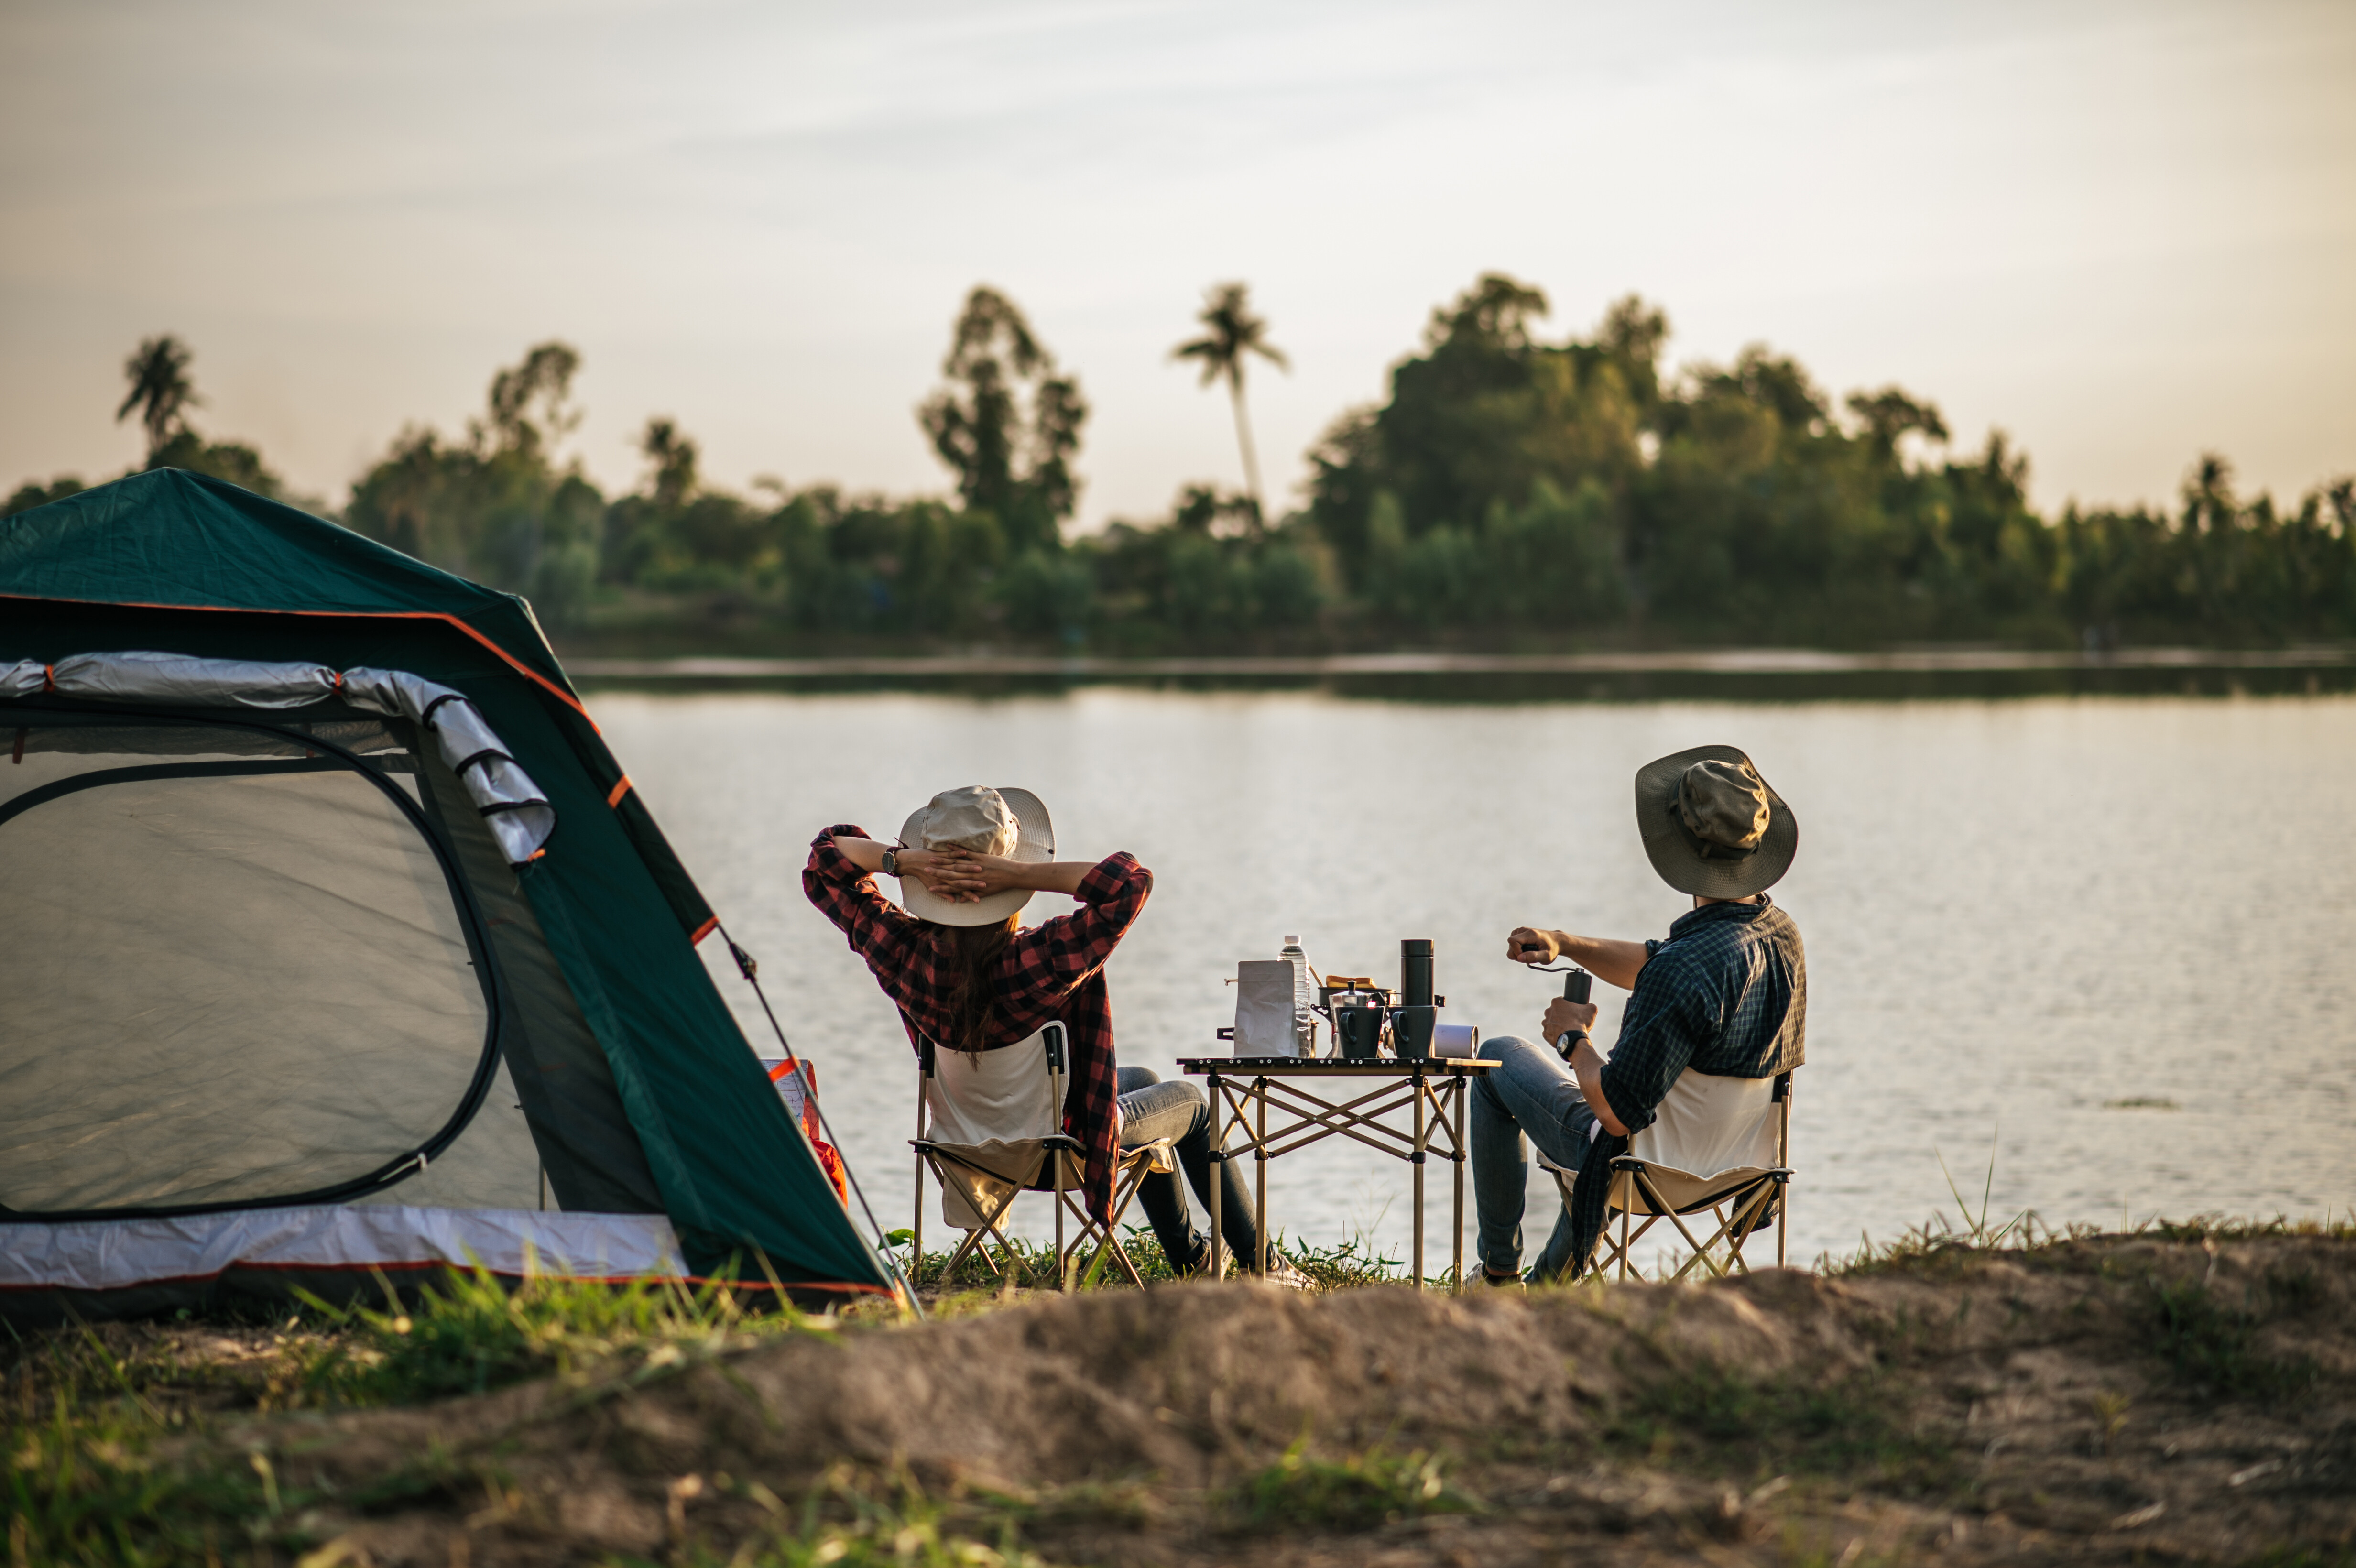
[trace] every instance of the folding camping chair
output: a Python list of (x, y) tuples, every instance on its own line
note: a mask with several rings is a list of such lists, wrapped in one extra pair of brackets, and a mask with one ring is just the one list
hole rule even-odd
[[(928, 1170), (940, 1189), (944, 1222), (968, 1232), (942, 1271), (947, 1279), (977, 1247), (993, 1273), (1010, 1279), (1025, 1271), (1001, 1224), (1015, 1198), (1025, 1189), (1055, 1194), (1056, 1269), (1061, 1290), (1072, 1289), (1078, 1254), (1094, 1243), (1079, 1274), (1091, 1278), (1108, 1254), (1141, 1288), (1143, 1279), (1119, 1240), (1118, 1227), (1147, 1175), (1177, 1168), (1172, 1140), (1159, 1140), (1119, 1152), (1111, 1222), (1098, 1222), (1087, 1210), (1083, 1194), (1085, 1155), (1080, 1142), (1061, 1131), (1068, 1082), (1068, 1036), (1061, 1021), (1051, 1021), (1028, 1039), (974, 1057), (940, 1050), (928, 1038), (920, 1040), (917, 1137), (911, 1141), (918, 1160), (912, 1251), (923, 1257), (924, 1177)], [(1007, 1267), (991, 1257), (984, 1238), (995, 1238)], [(1066, 1244), (1066, 1218), (1077, 1223), (1077, 1233)]]
[[(1715, 1277), (1750, 1269), (1742, 1249), (1751, 1236), (1771, 1226), (1775, 1230), (1777, 1265), (1785, 1263), (1788, 1233), (1789, 1139), (1793, 1076), (1788, 1071), (1772, 1080), (1723, 1078), (1687, 1071), (1679, 1077), (1656, 1112), (1655, 1122), (1633, 1136), (1629, 1153), (1614, 1158), (1597, 1271), (1614, 1270), (1622, 1280), (1638, 1276), (1634, 1248), (1662, 1220), (1671, 1223), (1691, 1252), (1671, 1277), (1679, 1280), (1699, 1266)], [(1577, 1172), (1565, 1172), (1540, 1155), (1538, 1163), (1553, 1174), (1567, 1208), (1570, 1205)], [(1688, 1217), (1706, 1214), (1714, 1225), (1705, 1239), (1687, 1224)], [(1727, 1251), (1723, 1263), (1712, 1252), (1722, 1244)]]

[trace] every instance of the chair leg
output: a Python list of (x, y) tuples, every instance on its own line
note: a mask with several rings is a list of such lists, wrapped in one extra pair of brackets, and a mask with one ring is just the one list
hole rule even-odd
[[(1697, 1262), (1715, 1277), (1726, 1277), (1735, 1272), (1748, 1272), (1748, 1265), (1741, 1256), (1741, 1245), (1772, 1186), (1763, 1183), (1740, 1190), (1711, 1208), (1719, 1225), (1706, 1243), (1697, 1244), (1695, 1258), (1678, 1272), (1681, 1278)], [(1723, 1241), (1730, 1244), (1730, 1260), (1722, 1266), (1708, 1255), (1708, 1249)], [(1678, 1228), (1691, 1244), (1693, 1237), (1679, 1221)]]
[(1066, 1175), (1066, 1161), (1060, 1150), (1051, 1150), (1050, 1157), (1055, 1168), (1055, 1259), (1059, 1292), (1069, 1295), (1073, 1288), (1072, 1272), (1065, 1243)]
[(1625, 1173), (1615, 1170), (1611, 1177), (1611, 1192), (1608, 1199), (1604, 1230), (1608, 1236), (1611, 1224), (1611, 1206), (1617, 1205), (1620, 1217), (1620, 1242), (1614, 1259), (1620, 1267), (1617, 1277), (1624, 1280), (1627, 1276), (1626, 1268), (1629, 1221), (1627, 1203), (1629, 1193), (1629, 1182)]
[[(1002, 1281), (1004, 1288), (1011, 1290), (1017, 1280), (1027, 1274), (1017, 1249), (1000, 1225), (1021, 1189), (1008, 1191), (982, 1218), (982, 1227), (969, 1232), (944, 1267), (942, 1280), (946, 1285), (968, 1253), (980, 1247), (981, 1258)], [(1007, 1264), (1003, 1267), (991, 1258), (987, 1246), (981, 1244), (985, 1237), (996, 1238)], [(932, 1163), (936, 1180), (945, 1189), (948, 1185), (947, 1178), (934, 1156), (926, 1155), (922, 1157)]]
[(1751, 1270), (1742, 1250), (1772, 1200), (1772, 1183), (1762, 1183), (1762, 1189), (1743, 1196), (1737, 1203), (1736, 1211), (1731, 1221), (1730, 1270), (1749, 1274)]
[[(968, 1255), (975, 1252), (977, 1244), (987, 1232), (980, 1230), (969, 1232), (944, 1264), (940, 1279), (941, 1285), (946, 1289), (954, 1278), (958, 1269)], [(994, 1275), (1001, 1272), (985, 1249), (980, 1254)]]
[[(1132, 1283), (1142, 1290), (1145, 1281), (1119, 1236), (1119, 1227), (1139, 1192), (1143, 1179), (1151, 1172), (1150, 1166), (1141, 1160), (1129, 1164), (1116, 1190), (1109, 1223), (1100, 1224), (1076, 1203), (1069, 1205), (1080, 1228), (1071, 1243), (1075, 1262), (1083, 1249), (1090, 1248), (1086, 1264), (1077, 1267), (1078, 1285), (1083, 1287), (1094, 1286), (1108, 1255), (1119, 1263)], [(1062, 1193), (1058, 1202), (1069, 1202)]]

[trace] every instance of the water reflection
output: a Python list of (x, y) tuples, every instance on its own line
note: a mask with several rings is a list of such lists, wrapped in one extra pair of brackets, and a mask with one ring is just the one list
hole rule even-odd
[[(1993, 1210), (2110, 1224), (2155, 1213), (2344, 1214), (2356, 1191), (2351, 1016), (2356, 1016), (2356, 896), (2334, 868), (2356, 743), (2356, 699), (1458, 705), (1347, 699), (1329, 693), (1173, 693), (1100, 688), (993, 700), (906, 693), (596, 698), (593, 709), (650, 806), (729, 925), (760, 956), (796, 1044), (819, 1062), (828, 1108), (887, 1225), (905, 1223), (912, 1181), (913, 1075), (905, 1041), (862, 965), (800, 896), (798, 870), (811, 833), (843, 819), (885, 834), (935, 790), (962, 782), (1023, 783), (1049, 801), (1066, 855), (1131, 849), (1159, 874), (1155, 900), (1111, 967), (1122, 1058), (1161, 1068), (1211, 1050), (1233, 1003), (1220, 978), (1297, 931), (1320, 968), (1385, 974), (1404, 934), (1436, 938), (1449, 1018), (1493, 1031), (1533, 1029), (1551, 984), (1502, 962), (1502, 933), (1525, 920), (1628, 937), (1660, 933), (1683, 902), (1654, 879), (1634, 837), (1628, 782), (1638, 763), (1703, 740), (1743, 744), (1801, 816), (1801, 857), (1777, 894), (1809, 941), (1813, 1013), (1795, 1125), (1794, 1259), (1848, 1249), (1954, 1207), (1939, 1160), (1976, 1200), (1994, 1152)], [(1275, 1222), (1322, 1243), (1362, 1232), (1404, 1246), (1407, 1168), (1329, 1144), (1271, 1168)], [(721, 979), (749, 1030), (763, 1026), (733, 973)], [(1604, 1040), (1617, 1025), (1616, 995), (1601, 988)], [(1533, 1183), (1533, 1226), (1542, 1233), (1547, 1192)]]

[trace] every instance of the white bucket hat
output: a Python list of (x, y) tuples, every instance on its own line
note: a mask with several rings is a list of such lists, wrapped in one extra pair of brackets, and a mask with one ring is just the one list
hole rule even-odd
[[(902, 848), (937, 850), (954, 846), (977, 853), (1033, 863), (1052, 862), (1055, 855), (1054, 831), (1048, 811), (1035, 795), (1018, 787), (966, 786), (940, 793), (906, 819), (899, 837)], [(1009, 889), (971, 902), (954, 902), (933, 894), (916, 876), (901, 877), (901, 903), (910, 915), (943, 925), (970, 927), (1000, 923), (1028, 903), (1033, 890)]]

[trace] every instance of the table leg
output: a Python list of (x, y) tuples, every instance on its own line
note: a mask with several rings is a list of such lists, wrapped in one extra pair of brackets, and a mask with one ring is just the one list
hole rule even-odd
[[(1222, 1225), (1222, 1198), (1225, 1149), (1225, 1098), (1220, 1079), (1215, 1072), (1207, 1079), (1209, 1110), (1212, 1116), (1214, 1136), (1207, 1155), (1209, 1165), (1209, 1278), (1215, 1283), (1221, 1278), (1224, 1250)], [(1173, 1274), (1179, 1266), (1179, 1260), (1171, 1260)]]
[(1424, 1247), (1424, 1183), (1427, 1135), (1426, 1099), (1429, 1090), (1422, 1074), (1418, 1073), (1414, 1101), (1414, 1136), (1411, 1160), (1413, 1168), (1413, 1275), (1415, 1285), (1420, 1290), (1425, 1279)]
[(1451, 1077), (1450, 1093), (1453, 1103), (1453, 1274), (1455, 1293), (1462, 1295), (1465, 1285), (1462, 1243), (1465, 1168), (1468, 1157), (1465, 1137), (1465, 1104), (1467, 1081), (1459, 1075)]
[(1258, 1247), (1256, 1272), (1264, 1277), (1268, 1274), (1269, 1245), (1267, 1207), (1267, 1179), (1266, 1126), (1268, 1100), (1265, 1079), (1256, 1079), (1255, 1085), (1257, 1102), (1255, 1129), (1255, 1205)]

